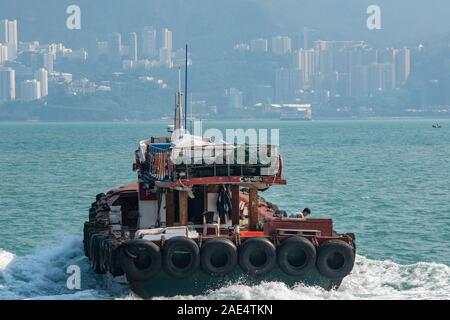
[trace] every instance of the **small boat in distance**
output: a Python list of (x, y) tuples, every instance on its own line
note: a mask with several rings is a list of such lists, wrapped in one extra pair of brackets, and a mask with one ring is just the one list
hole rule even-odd
[(432, 127), (435, 128), (441, 128), (443, 127), (439, 124), (433, 124)]

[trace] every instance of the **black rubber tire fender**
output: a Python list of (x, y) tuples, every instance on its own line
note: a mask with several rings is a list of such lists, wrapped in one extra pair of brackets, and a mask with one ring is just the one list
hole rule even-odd
[(97, 258), (96, 266), (97, 268), (93, 270), (98, 274), (106, 274), (107, 270), (104, 267), (103, 261), (104, 257), (104, 248), (107, 237), (103, 235), (99, 235), (101, 236), (97, 237), (96, 244), (96, 260)]
[(83, 234), (83, 245), (84, 253), (86, 257), (89, 257), (89, 240), (90, 232), (93, 228), (93, 227), (92, 223), (88, 222), (86, 222), (84, 223)]
[(113, 240), (109, 237), (104, 239), (101, 243), (100, 258), (100, 267), (101, 271), (107, 273), (109, 270), (109, 258), (110, 248)]
[(103, 198), (107, 196), (103, 193), (100, 193), (96, 195), (96, 201), (98, 201)]
[(88, 230), (87, 239), (87, 252), (88, 254), (87, 256), (90, 260), (91, 254), (90, 255), (91, 248), (92, 238), (97, 232), (94, 227), (93, 228)]
[(193, 275), (199, 267), (200, 263), (200, 251), (197, 243), (193, 240), (185, 237), (179, 236), (170, 239), (166, 241), (163, 248), (162, 261), (164, 271), (169, 275), (176, 278), (187, 278)]
[(101, 235), (94, 232), (92, 232), (89, 237), (89, 255), (90, 265), (93, 270), (94, 268), (94, 262), (95, 264), (94, 258), (95, 254), (94, 249), (95, 251), (94, 242), (97, 240), (95, 239)]
[(325, 242), (319, 247), (316, 265), (321, 275), (329, 279), (335, 280), (344, 278), (346, 276), (352, 271), (355, 259), (355, 255), (352, 247), (346, 242), (339, 240), (330, 240)]
[(100, 234), (96, 234), (92, 236), (91, 243), (90, 257), (91, 261), (91, 266), (93, 270), (96, 274), (104, 274), (107, 272), (101, 268), (101, 258), (102, 250), (101, 252), (103, 242), (106, 237)]
[(276, 265), (276, 249), (273, 243), (266, 238), (259, 237), (257, 238), (251, 238), (244, 241), (242, 245), (239, 249), (239, 264), (243, 271), (248, 274), (254, 276), (263, 275), (269, 273)]
[(205, 241), (203, 245), (202, 245), (200, 258), (202, 270), (211, 276), (216, 277), (222, 277), (232, 272), (235, 268), (237, 264), (238, 260), (238, 255), (236, 246), (231, 240), (223, 238), (215, 238), (210, 240)]
[(291, 276), (303, 276), (315, 268), (316, 260), (316, 248), (308, 239), (298, 236), (292, 236), (281, 243), (277, 253), (277, 259), (278, 265), (283, 272)]
[(108, 257), (108, 270), (111, 274), (113, 277), (124, 275), (124, 272), (121, 266), (120, 261), (120, 251), (123, 249), (120, 246), (113, 242), (112, 242), (109, 248)]
[(97, 210), (96, 207), (91, 207), (89, 210), (89, 212), (88, 217), (90, 222), (94, 221), (97, 214)]
[(159, 246), (150, 241), (142, 240), (130, 240), (120, 247), (118, 258), (120, 262), (120, 267), (126, 275), (129, 280), (140, 281), (146, 281), (156, 276), (161, 271), (161, 252)]

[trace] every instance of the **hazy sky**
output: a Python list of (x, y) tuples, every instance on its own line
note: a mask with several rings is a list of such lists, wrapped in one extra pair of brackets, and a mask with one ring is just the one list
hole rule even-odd
[[(112, 31), (126, 32), (139, 29), (145, 25), (153, 25), (158, 28), (168, 26), (174, 30), (174, 43), (192, 42), (197, 46), (220, 47), (227, 48), (230, 44), (240, 40), (247, 41), (253, 37), (281, 34), (294, 35), (305, 25), (319, 30), (320, 37), (326, 39), (366, 39), (376, 43), (390, 43), (427, 40), (430, 36), (450, 33), (450, 1), (445, 0), (252, 0), (86, 0), (0, 0), (0, 17), (19, 20), (19, 32), (22, 40), (26, 41), (36, 39), (43, 41), (53, 41), (60, 40), (76, 46), (82, 46), (85, 42), (92, 41)], [(82, 11), (82, 29), (79, 33), (65, 29), (66, 9), (69, 4), (78, 4)], [(369, 31), (366, 26), (367, 15), (366, 10), (371, 3), (381, 7), (382, 30)]]

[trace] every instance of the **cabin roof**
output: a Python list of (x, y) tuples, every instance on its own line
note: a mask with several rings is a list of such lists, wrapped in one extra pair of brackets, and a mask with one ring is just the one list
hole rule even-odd
[(249, 187), (262, 184), (269, 185), (285, 185), (288, 183), (285, 179), (278, 177), (269, 177), (271, 176), (264, 177), (260, 176), (254, 177), (232, 176), (216, 176), (212, 177), (204, 177), (198, 178), (182, 179), (175, 181), (157, 181), (156, 186), (163, 188), (174, 188), (186, 186), (201, 185), (226, 184), (231, 184)]

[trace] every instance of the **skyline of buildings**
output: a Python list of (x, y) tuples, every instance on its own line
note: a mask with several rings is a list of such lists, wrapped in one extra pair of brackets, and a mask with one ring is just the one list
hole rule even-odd
[[(17, 20), (2, 19), (0, 25), (0, 69), (1, 73), (0, 82), (0, 103), (15, 101), (23, 101), (27, 102), (41, 99), (49, 96), (49, 87), (61, 85), (65, 87), (64, 91), (70, 95), (95, 93), (97, 91), (110, 92), (111, 88), (107, 85), (99, 85), (86, 79), (73, 80), (73, 74), (55, 71), (55, 63), (63, 59), (77, 63), (88, 60), (88, 52), (84, 49), (73, 50), (65, 47), (62, 43), (42, 44), (36, 41), (26, 43), (18, 41), (17, 30)], [(184, 58), (184, 49), (173, 52), (172, 31), (164, 27), (161, 32), (161, 48), (157, 44), (157, 32), (155, 28), (146, 26), (140, 32), (140, 39), (137, 32), (130, 32), (124, 35), (118, 32), (113, 32), (109, 34), (106, 41), (97, 41), (95, 56), (100, 59), (105, 55), (111, 62), (120, 63), (125, 71), (138, 67), (150, 68), (158, 65), (172, 68), (174, 60)], [(166, 84), (161, 80), (155, 80), (159, 87), (165, 88)], [(159, 60), (147, 60), (155, 58)]]
[(96, 44), (96, 49), (95, 56), (98, 58), (105, 57), (112, 62), (121, 62), (124, 69), (129, 70), (142, 66), (147, 67), (164, 66), (169, 68), (173, 68), (177, 52), (173, 50), (173, 34), (171, 30), (167, 28), (163, 28), (160, 35), (161, 46), (158, 46), (158, 32), (153, 26), (145, 26), (139, 32), (129, 32), (124, 36), (118, 32), (109, 33), (107, 41), (98, 40)]
[[(304, 27), (300, 40), (295, 48), (292, 39), (286, 36), (277, 36), (271, 38), (270, 54), (283, 57), (289, 57), (291, 62), (275, 69), (274, 72), (272, 96), (268, 98), (266, 93), (259, 97), (255, 93), (251, 95), (253, 104), (264, 103), (285, 103), (303, 101), (311, 98), (311, 94), (318, 96), (325, 101), (333, 97), (340, 97), (361, 98), (372, 95), (378, 92), (388, 92), (399, 88), (407, 82), (411, 73), (411, 48), (388, 48), (376, 49), (371, 47), (363, 41), (329, 41), (312, 39), (313, 31)], [(241, 53), (248, 52), (255, 55), (268, 53), (264, 46), (269, 41), (265, 38), (251, 39), (249, 43), (239, 43), (235, 45), (234, 50)], [(272, 83), (259, 83), (260, 86), (270, 86)]]
[[(345, 41), (321, 40), (316, 36), (316, 30), (305, 27), (294, 35), (261, 35), (245, 42), (239, 42), (233, 47), (236, 54), (228, 57), (244, 66), (253, 62), (257, 63), (253, 77), (245, 82), (227, 75), (228, 83), (223, 82), (214, 97), (207, 92), (194, 92), (194, 96), (205, 103), (220, 109), (252, 108), (258, 105), (285, 104), (311, 104), (314, 108), (318, 105), (327, 103), (333, 99), (365, 99), (379, 94), (392, 92), (404, 85), (411, 75), (413, 57), (418, 49), (406, 47), (374, 48), (364, 41), (356, 40)], [(173, 82), (173, 68), (184, 66), (185, 49), (173, 47), (173, 32), (168, 28), (156, 28), (152, 26), (146, 26), (131, 32), (112, 32), (96, 40), (92, 49), (68, 49), (61, 43), (42, 44), (36, 41), (17, 43), (17, 59), (9, 58), (10, 45), (0, 43), (0, 61), (4, 75), (1, 103), (9, 101), (30, 101), (42, 99), (55, 92), (62, 97), (121, 91), (117, 78), (124, 74), (128, 77), (136, 72), (136, 82), (150, 78), (160, 89), (168, 87), (167, 79)], [(77, 74), (77, 64), (89, 63), (95, 70), (97, 61), (108, 70), (103, 79), (89, 80), (87, 76)], [(0, 20), (5, 27), (3, 39), (9, 41), (11, 32), (16, 34), (17, 21)], [(64, 70), (68, 62), (72, 71)], [(89, 77), (96, 77), (94, 69)], [(175, 89), (175, 82), (170, 86)], [(13, 76), (9, 69), (14, 71)]]
[(72, 54), (72, 50), (68, 50), (61, 45), (52, 44), (47, 46), (41, 46), (38, 42), (22, 43), (18, 41), (17, 26), (17, 20), (12, 20), (2, 19), (0, 25), (0, 102), (23, 101), (31, 101), (40, 99), (47, 96), (49, 92), (49, 74), (54, 73), (54, 63), (58, 54), (65, 51), (67, 53)]

